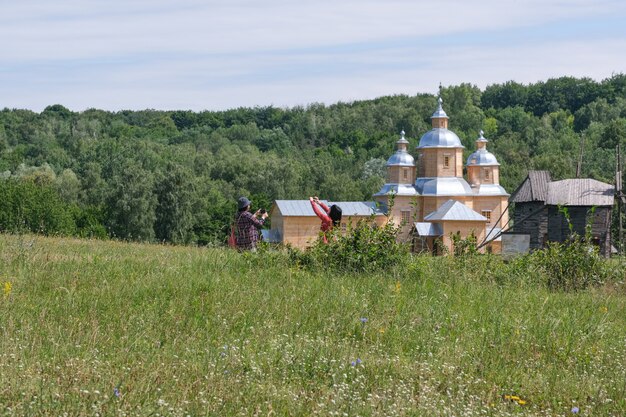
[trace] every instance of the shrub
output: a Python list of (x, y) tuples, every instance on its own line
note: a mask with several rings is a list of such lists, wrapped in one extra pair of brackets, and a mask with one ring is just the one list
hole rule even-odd
[(306, 251), (299, 254), (299, 262), (309, 267), (330, 269), (338, 271), (344, 271), (359, 272), (389, 269), (395, 265), (405, 263), (409, 256), (408, 245), (398, 242), (398, 228), (389, 222), (384, 226), (377, 226), (371, 218), (370, 220), (361, 220), (353, 227), (349, 227), (344, 236), (336, 229), (327, 235), (329, 243), (324, 243), (321, 239)]
[(579, 236), (575, 236), (570, 242), (565, 243), (551, 242), (543, 249), (530, 254), (531, 263), (535, 264), (544, 276), (545, 283), (549, 289), (555, 290), (574, 291), (585, 289), (591, 285), (597, 285), (601, 283), (603, 278), (604, 263), (598, 252), (596, 247), (583, 241)]

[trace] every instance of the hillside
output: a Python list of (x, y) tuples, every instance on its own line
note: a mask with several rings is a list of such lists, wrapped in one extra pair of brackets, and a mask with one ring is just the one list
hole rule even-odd
[[(430, 117), (436, 106), (436, 96), (427, 94), (411, 96), (389, 96), (371, 100), (329, 105), (316, 104), (288, 109), (270, 107), (233, 109), (219, 112), (163, 111), (150, 110), (109, 112), (95, 109), (73, 112), (59, 104), (51, 105), (40, 113), (18, 109), (3, 109), (0, 116), (0, 232), (19, 230), (100, 238), (113, 237), (130, 240), (204, 244), (224, 244), (237, 196), (248, 195), (256, 207), (268, 208), (274, 199), (302, 199), (314, 194), (333, 201), (368, 201), (384, 181), (384, 165), (403, 129), (413, 150), (422, 135), (430, 129)], [(511, 193), (531, 169), (550, 170), (554, 179), (574, 177), (582, 143), (583, 147), (582, 176), (613, 183), (616, 144), (626, 145), (626, 75), (620, 73), (600, 82), (585, 78), (562, 77), (528, 85), (511, 82), (488, 86), (484, 91), (468, 84), (441, 88), (441, 93), (452, 130), (461, 137), (467, 158), (481, 129), (490, 141), (489, 147), (501, 164), (501, 184)]]
[(0, 235), (0, 404), (0, 415), (311, 415), (518, 415), (539, 416), (570, 415), (578, 408), (580, 415), (606, 416), (626, 414), (625, 386), (626, 374), (626, 291), (623, 280), (575, 293), (551, 292), (535, 282), (536, 273), (520, 264), (514, 269), (492, 256), (449, 258), (413, 258), (405, 267), (368, 275), (306, 270), (291, 264), (286, 253), (239, 254), (225, 249), (178, 247), (21, 235)]

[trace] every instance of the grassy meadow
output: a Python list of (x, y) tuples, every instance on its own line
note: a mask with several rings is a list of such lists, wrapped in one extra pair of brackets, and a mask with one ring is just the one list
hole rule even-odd
[(408, 264), (383, 273), (349, 274), (310, 270), (290, 264), (288, 255), (280, 253), (240, 254), (226, 249), (179, 247), (29, 236), (0, 236), (0, 415), (80, 415), (343, 416), (622, 416), (626, 415), (626, 288), (623, 280), (572, 293), (550, 291), (537, 283), (532, 269), (513, 274), (497, 257), (483, 256), (466, 259), (415, 257)]

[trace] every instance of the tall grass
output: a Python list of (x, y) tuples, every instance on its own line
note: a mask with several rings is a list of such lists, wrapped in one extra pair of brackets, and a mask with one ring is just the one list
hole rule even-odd
[(23, 236), (0, 236), (0, 283), (10, 283), (0, 295), (0, 413), (8, 415), (386, 415), (446, 416), (451, 415), (572, 415), (573, 406), (579, 409), (578, 415), (626, 415), (626, 292), (622, 280), (574, 293), (553, 292), (538, 284), (531, 267), (502, 263), (498, 258), (487, 256), (464, 259), (416, 257), (401, 268), (366, 274), (305, 270), (290, 264), (288, 255), (280, 253), (241, 254), (223, 249), (205, 249)]

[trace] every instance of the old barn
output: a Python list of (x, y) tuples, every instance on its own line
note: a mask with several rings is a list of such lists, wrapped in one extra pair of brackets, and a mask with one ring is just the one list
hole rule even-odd
[(591, 242), (598, 246), (599, 252), (605, 257), (611, 256), (611, 240), (610, 229), (615, 190), (613, 185), (590, 179), (569, 179), (558, 181), (551, 181), (548, 171), (530, 171), (526, 179), (512, 195), (511, 202), (515, 204), (513, 232), (530, 234), (530, 249), (539, 249), (549, 241), (562, 242), (569, 240), (572, 231), (582, 237), (586, 235), (586, 224), (590, 226)]

